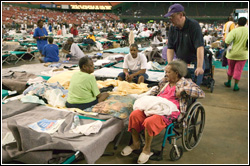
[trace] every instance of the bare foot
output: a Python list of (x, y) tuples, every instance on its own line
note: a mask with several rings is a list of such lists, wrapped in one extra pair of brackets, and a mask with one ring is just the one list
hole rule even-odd
[(42, 59), (40, 58), (38, 58), (40, 62), (40, 63), (44, 63)]
[(145, 149), (145, 146), (142, 151), (144, 153), (147, 155), (148, 155), (152, 152), (151, 151), (150, 149)]

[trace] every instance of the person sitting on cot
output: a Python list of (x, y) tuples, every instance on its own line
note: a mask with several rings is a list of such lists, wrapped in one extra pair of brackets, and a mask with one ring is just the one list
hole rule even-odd
[(135, 44), (131, 44), (130, 49), (130, 54), (127, 54), (124, 58), (123, 68), (123, 72), (119, 73), (118, 78), (118, 80), (122, 81), (125, 80), (129, 82), (135, 82), (139, 84), (144, 82), (148, 77), (148, 76), (146, 73), (147, 63), (147, 59), (145, 55), (140, 53), (138, 53), (138, 48), (137, 44), (133, 43)]
[[(200, 87), (190, 80), (183, 77), (187, 75), (187, 66), (185, 62), (180, 60), (176, 60), (170, 62), (165, 68), (165, 77), (160, 81), (159, 86), (156, 86), (151, 92), (149, 96), (145, 96), (138, 98), (135, 102), (133, 107), (134, 111), (130, 115), (129, 120), (128, 131), (132, 133), (132, 144), (124, 148), (121, 152), (121, 156), (127, 156), (131, 154), (135, 150), (140, 150), (140, 145), (139, 134), (143, 129), (145, 133), (145, 144), (139, 157), (137, 162), (140, 164), (145, 163), (149, 160), (150, 156), (153, 155), (150, 148), (153, 137), (157, 135), (165, 128), (172, 123), (172, 118), (178, 119), (179, 122), (183, 118), (187, 108), (186, 101), (187, 100), (183, 95), (188, 95), (192, 97), (199, 98), (204, 98), (205, 94)], [(167, 114), (165, 110), (161, 108), (163, 104), (159, 104), (160, 101), (169, 106), (164, 108), (169, 108)], [(159, 102), (155, 102), (155, 100), (159, 100)], [(155, 108), (152, 110), (147, 108)], [(158, 96), (151, 96), (151, 95), (157, 95)], [(149, 107), (150, 104), (153, 107)]]
[(57, 45), (55, 44), (53, 44), (53, 39), (54, 38), (50, 37), (48, 39), (49, 44), (47, 44), (43, 47), (42, 56), (43, 57), (39, 57), (39, 61), (42, 63), (51, 62), (58, 62), (59, 60), (59, 49)]
[(107, 92), (100, 93), (99, 89), (98, 88), (96, 80), (94, 75), (90, 74), (94, 72), (94, 65), (92, 59), (86, 56), (80, 59), (79, 62), (80, 71), (73, 74), (71, 79), (68, 93), (68, 97), (66, 103), (66, 107), (69, 108), (78, 108), (82, 110), (83, 110), (96, 104), (105, 100), (109, 95)]
[(67, 54), (66, 57), (68, 60), (71, 59), (79, 59), (85, 56), (86, 56), (83, 51), (79, 48), (78, 44), (74, 43), (74, 41), (73, 37), (70, 37), (70, 39), (69, 37), (65, 43), (63, 43), (62, 48), (62, 52)]

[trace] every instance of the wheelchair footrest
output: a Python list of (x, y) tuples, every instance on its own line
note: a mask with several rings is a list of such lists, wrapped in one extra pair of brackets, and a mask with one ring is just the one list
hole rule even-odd
[(159, 161), (163, 159), (163, 155), (161, 154), (164, 154), (160, 151), (156, 150), (152, 150), (152, 151), (154, 154), (148, 159), (152, 160)]

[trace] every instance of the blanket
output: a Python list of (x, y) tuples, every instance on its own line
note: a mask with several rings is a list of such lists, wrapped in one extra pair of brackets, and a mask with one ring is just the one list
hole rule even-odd
[[(29, 71), (27, 72), (35, 75), (43, 75), (52, 76), (64, 71), (53, 71), (53, 70), (58, 68), (54, 67), (53, 68), (44, 66), (46, 64), (44, 63), (37, 63), (39, 64), (35, 63), (37, 64), (25, 64), (20, 66), (14, 67), (12, 67), (10, 71), (10, 68), (9, 68), (2, 69), (2, 73), (5, 74), (6, 74), (11, 71), (17, 71), (21, 72), (24, 71)], [(41, 73), (46, 73), (44, 74), (43, 74)], [(54, 64), (53, 62), (52, 64)], [(49, 74), (45, 74), (47, 73)]]
[(75, 72), (79, 72), (81, 70), (77, 69), (79, 70), (75, 70), (63, 72), (54, 76), (53, 76), (46, 82), (49, 83), (54, 83), (59, 82), (61, 86), (62, 85), (65, 89), (68, 89), (70, 84), (70, 80), (72, 76)]
[(96, 112), (98, 113), (111, 115), (117, 118), (124, 119), (128, 118), (130, 114), (133, 109), (133, 104), (135, 100), (135, 98), (130, 96), (124, 96), (110, 95), (106, 100), (95, 105), (89, 108), (85, 109), (85, 111), (90, 112)]
[[(8, 118), (2, 120), (2, 137), (4, 138), (7, 133), (10, 132), (14, 135), (16, 142), (10, 143), (2, 146), (2, 158), (4, 163), (15, 161), (32, 164), (59, 163), (64, 159), (70, 156), (75, 152), (79, 150), (84, 156), (88, 164), (93, 164), (100, 157), (101, 157), (107, 146), (123, 128), (123, 121), (116, 118), (112, 118), (104, 121), (100, 130), (98, 133), (86, 136), (76, 133), (71, 133), (70, 131), (74, 118), (75, 113), (67, 111), (60, 111), (44, 106), (38, 106), (25, 112), (17, 114)], [(40, 133), (28, 128), (28, 125), (43, 119), (56, 120), (61, 119), (65, 119), (58, 130), (58, 131), (53, 134)], [(90, 119), (80, 119), (80, 124), (82, 125), (94, 122), (96, 120)], [(13, 107), (13, 102), (8, 105)], [(5, 106), (3, 104), (3, 110), (5, 110)], [(13, 109), (17, 107), (14, 105)]]
[[(122, 73), (123, 71), (123, 69), (115, 68), (107, 68), (103, 67), (105, 68), (98, 69), (94, 71), (94, 75), (97, 77), (106, 78), (117, 78), (117, 77), (121, 71)], [(164, 72), (160, 72), (146, 71), (147, 75), (148, 73), (149, 78), (147, 79), (148, 81), (159, 82), (165, 75), (165, 73)]]
[(143, 83), (138, 84), (134, 83), (130, 83), (126, 81), (121, 81), (112, 79), (108, 79), (105, 81), (97, 81), (98, 88), (101, 88), (106, 87), (111, 85), (115, 87), (115, 89), (111, 92), (109, 92), (109, 94), (116, 95), (121, 95), (123, 96), (129, 94), (140, 94), (145, 92), (149, 90), (148, 89), (147, 84)]
[(179, 111), (176, 105), (170, 101), (164, 98), (156, 96), (143, 96), (135, 101), (133, 108), (133, 110), (137, 110), (138, 109), (144, 111), (144, 112), (146, 116), (150, 116), (155, 114), (160, 115), (171, 115), (172, 112), (177, 111), (177, 112)]
[(29, 103), (21, 104), (23, 103), (19, 100), (14, 100), (13, 102), (9, 102), (3, 105), (2, 114), (2, 119), (5, 119), (21, 113), (28, 111), (38, 105), (39, 104)]
[(20, 71), (22, 72), (16, 71), (17, 72), (11, 71), (8, 72), (2, 75), (2, 81), (3, 89), (10, 89), (12, 91), (16, 90), (18, 94), (20, 94), (25, 90), (27, 85), (27, 81), (31, 78), (33, 78), (37, 77), (36, 75), (29, 73), (28, 73), (25, 71)]

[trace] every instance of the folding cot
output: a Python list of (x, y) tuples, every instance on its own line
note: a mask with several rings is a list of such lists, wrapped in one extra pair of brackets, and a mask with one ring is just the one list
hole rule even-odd
[(4, 101), (9, 95), (13, 95), (17, 93), (17, 91), (13, 91), (2, 89), (2, 104), (6, 103)]
[(37, 43), (22, 43), (19, 45), (24, 46), (37, 46)]
[(6, 53), (8, 54), (4, 53), (2, 53), (2, 65), (5, 61), (5, 63), (10, 64), (8, 61), (10, 59), (11, 55), (11, 54)]
[[(8, 57), (13, 56), (17, 58), (17, 59), (14, 64), (15, 64), (21, 60), (26, 61), (22, 58), (27, 54), (28, 54), (32, 57), (28, 60), (30, 61), (34, 59), (35, 58), (35, 54), (34, 56), (33, 53), (38, 52), (40, 51), (37, 50), (35, 50), (30, 52), (20, 51), (11, 51), (7, 54), (6, 54), (3, 56)], [(6, 57), (5, 59), (6, 62)]]
[[(74, 120), (74, 116), (78, 114), (73, 112), (39, 105), (38, 106), (33, 103), (22, 103), (18, 100), (15, 100), (3, 105), (3, 112), (2, 129), (3, 139), (9, 131), (12, 133), (17, 141), (14, 144), (12, 143), (2, 146), (2, 155), (3, 163), (7, 163), (15, 161), (31, 164), (49, 164), (70, 163), (75, 159), (74, 154), (76, 155), (81, 152), (88, 164), (93, 164), (102, 156), (107, 146), (122, 130), (124, 126), (124, 120), (102, 115), (98, 115), (97, 117), (80, 116), (80, 124), (88, 124), (97, 120), (101, 120), (102, 126), (98, 133), (94, 134), (86, 135), (71, 133), (70, 129)], [(39, 132), (29, 129), (28, 125), (40, 120), (43, 119), (48, 119), (52, 120), (65, 119), (65, 120), (56, 133), (51, 135)], [(38, 142), (37, 138), (42, 138)], [(21, 137), (17, 137), (18, 134)]]
[[(110, 49), (102, 51), (104, 52), (119, 53), (123, 53), (128, 54), (130, 51), (129, 47), (125, 47), (121, 48), (117, 47), (119, 48)], [(139, 51), (142, 51), (146, 49), (147, 48), (139, 48)]]
[(18, 93), (15, 91), (11, 91), (3, 89), (2, 90), (2, 99), (4, 100), (7, 96), (12, 95)]
[[(117, 78), (118, 74), (121, 72), (123, 72), (123, 69), (115, 68), (107, 68), (106, 67), (99, 69), (95, 70), (93, 74), (97, 77), (102, 78), (110, 78), (112, 79)], [(165, 76), (164, 72), (147, 71), (147, 73), (149, 77), (147, 80), (150, 81), (154, 82), (158, 82)]]

